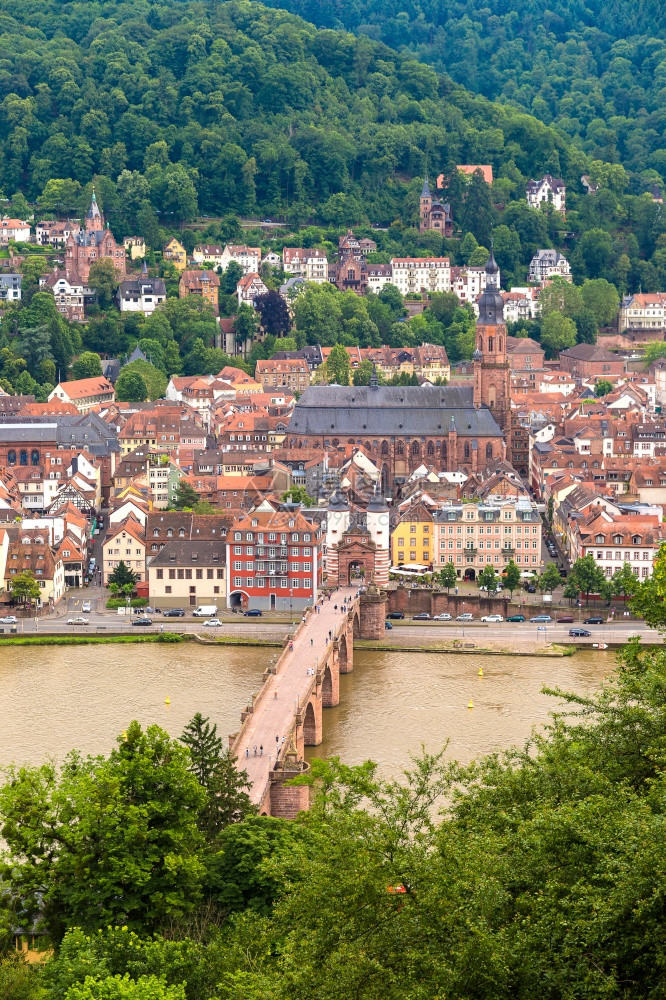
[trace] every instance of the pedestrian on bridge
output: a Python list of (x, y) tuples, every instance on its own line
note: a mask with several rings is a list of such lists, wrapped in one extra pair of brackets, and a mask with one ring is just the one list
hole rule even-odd
[(260, 756), (263, 756), (263, 744), (261, 744), (260, 747)]
[(311, 647), (312, 647), (314, 643), (313, 642), (313, 638), (311, 638)]
[(254, 756), (257, 756), (257, 747), (255, 744), (254, 749)]

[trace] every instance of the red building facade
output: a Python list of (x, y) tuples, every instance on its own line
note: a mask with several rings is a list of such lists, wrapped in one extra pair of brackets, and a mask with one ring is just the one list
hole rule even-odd
[(322, 585), (322, 532), (318, 525), (310, 522), (298, 511), (275, 510), (271, 503), (264, 501), (256, 509), (233, 524), (227, 536), (227, 606), (233, 608), (300, 612), (315, 603)]

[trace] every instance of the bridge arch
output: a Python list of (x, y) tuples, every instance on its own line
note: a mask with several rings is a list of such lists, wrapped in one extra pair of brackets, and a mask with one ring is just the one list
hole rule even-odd
[(348, 666), (348, 652), (346, 636), (344, 632), (339, 636), (338, 647), (338, 657), (339, 669), (341, 673), (347, 672)]
[(322, 704), (321, 699), (313, 696), (309, 701), (304, 713), (303, 728), (304, 745), (308, 746), (315, 746), (322, 742)]

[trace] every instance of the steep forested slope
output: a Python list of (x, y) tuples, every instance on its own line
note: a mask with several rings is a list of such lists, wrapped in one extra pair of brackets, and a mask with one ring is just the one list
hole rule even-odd
[(203, 212), (289, 212), (295, 220), (309, 215), (313, 206), (324, 207), (320, 217), (333, 223), (368, 213), (374, 221), (389, 221), (401, 213), (405, 181), (423, 172), (426, 151), (437, 168), (489, 159), (510, 165), (517, 179), (548, 168), (572, 176), (580, 173), (581, 156), (555, 132), (528, 116), (473, 96), (429, 67), (366, 38), (329, 30), (320, 31), (290, 14), (240, 0), (227, 3), (132, 2), (73, 2), (0, 0), (0, 186), (7, 197), (19, 190), (36, 199), (51, 178), (70, 178), (85, 185), (95, 175), (114, 180), (113, 191), (100, 180), (101, 197), (114, 198), (115, 227), (123, 216), (129, 226), (147, 195), (165, 224)]
[[(632, 171), (656, 170), (666, 180), (666, 112), (663, 108), (666, 84), (666, 6), (658, 0), (633, 3), (628, 0), (553, 0), (546, 6), (533, 0), (388, 0), (267, 0), (269, 5), (285, 7), (325, 27), (341, 27), (409, 50), (477, 93), (511, 103), (559, 127), (596, 158), (621, 162)], [(637, 189), (650, 182), (650, 175), (634, 180)]]

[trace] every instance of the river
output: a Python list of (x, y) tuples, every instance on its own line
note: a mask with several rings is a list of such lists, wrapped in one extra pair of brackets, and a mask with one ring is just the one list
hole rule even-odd
[[(229, 647), (216, 648), (188, 645), (125, 645), (0, 648), (0, 768), (12, 762), (38, 764), (49, 757), (60, 761), (72, 747), (89, 754), (107, 754), (128, 722), (135, 718), (143, 725), (158, 723), (176, 737), (197, 710), (210, 717), (224, 737), (238, 728), (241, 709), (261, 682), (262, 673), (274, 652), (267, 648)], [(544, 722), (557, 702), (539, 693), (545, 684), (582, 693), (593, 688), (614, 668), (612, 653), (582, 653), (570, 658), (511, 657), (364, 651), (355, 655), (355, 671), (340, 678), (340, 706), (324, 711), (324, 743), (308, 751), (308, 757), (337, 754), (352, 765), (369, 758), (379, 761), (383, 775), (397, 775), (422, 744), (432, 752), (449, 740), (448, 757), (465, 762), (477, 756), (523, 742), (534, 726)]]

